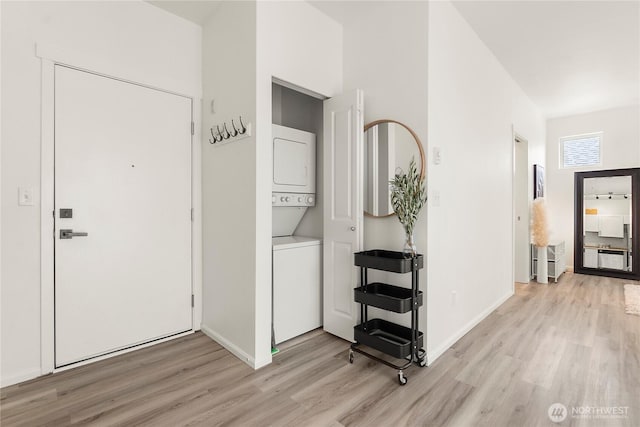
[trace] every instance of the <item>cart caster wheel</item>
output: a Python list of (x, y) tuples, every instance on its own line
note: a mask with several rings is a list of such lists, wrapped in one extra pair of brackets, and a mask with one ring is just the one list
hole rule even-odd
[(404, 376), (405, 375), (401, 372), (399, 372), (398, 375), (398, 380), (400, 385), (402, 386), (406, 384), (407, 384), (408, 378)]
[(354, 355), (353, 351), (350, 351), (349, 354), (349, 363), (351, 363), (351, 365), (354, 361)]
[(418, 364), (421, 367), (425, 367), (427, 366), (427, 362), (426, 357), (424, 357), (419, 359)]

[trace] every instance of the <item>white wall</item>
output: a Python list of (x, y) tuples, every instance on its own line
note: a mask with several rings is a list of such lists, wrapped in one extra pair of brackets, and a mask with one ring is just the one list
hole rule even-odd
[[(419, 251), (428, 255), (420, 286), (427, 294), (427, 304), (421, 311), (421, 328), (426, 331), (429, 363), (513, 293), (513, 238), (512, 223), (513, 131), (529, 141), (527, 198), (532, 199), (532, 163), (545, 164), (545, 125), (543, 117), (449, 2), (352, 2), (344, 8), (344, 90), (362, 88), (365, 96), (365, 122), (386, 118), (399, 120), (413, 129), (422, 141), (427, 157), (427, 181), (430, 199), (416, 226), (416, 243)], [(384, 218), (365, 217), (365, 247), (401, 250), (404, 243), (404, 232), (396, 217)], [(409, 277), (371, 272), (371, 278), (409, 286)], [(373, 310), (372, 314), (406, 324), (406, 317)], [(441, 147), (443, 162), (437, 167), (431, 161), (431, 148)], [(440, 203), (434, 203), (433, 190), (440, 194)], [(457, 292), (457, 303), (452, 303), (452, 291)]]
[[(254, 137), (220, 147), (204, 147), (203, 161), (204, 249), (204, 299), (203, 330), (253, 367), (258, 368), (271, 362), (271, 193), (272, 171), (271, 125), (272, 121), (272, 81), (273, 77), (326, 96), (340, 93), (342, 86), (342, 27), (305, 2), (223, 2), (220, 8), (204, 27), (203, 53), (204, 97), (203, 127), (226, 120), (238, 114), (249, 117), (254, 125)], [(211, 98), (215, 98), (216, 114), (207, 113)]]
[[(98, 71), (191, 96), (200, 94), (200, 28), (144, 2), (1, 2), (2, 60), (2, 197), (1, 348), (1, 381), (3, 386), (37, 376), (41, 373), (40, 320), (40, 178), (41, 70), (40, 59), (35, 56), (35, 43), (44, 43), (62, 52), (86, 59), (86, 63), (99, 67)], [(17, 190), (20, 185), (35, 189), (36, 206), (17, 207)], [(197, 266), (194, 278), (200, 277)]]
[[(344, 21), (344, 60), (343, 69), (345, 90), (362, 89), (364, 93), (364, 110), (365, 124), (380, 119), (392, 119), (400, 121), (415, 131), (426, 150), (427, 132), (427, 27), (428, 6), (426, 2), (375, 1), (353, 3), (346, 10), (346, 17)], [(405, 237), (404, 231), (396, 216), (380, 218), (364, 217), (364, 249), (380, 248), (399, 251), (403, 249)], [(424, 208), (415, 227), (414, 235), (417, 248), (420, 253), (427, 254), (427, 212)], [(411, 276), (370, 271), (370, 280), (379, 280), (404, 286), (411, 286)], [(371, 309), (371, 315), (406, 324), (410, 324), (410, 317)], [(422, 273), (419, 287), (425, 291), (427, 274)], [(425, 324), (426, 304), (421, 310), (422, 328)]]
[[(533, 163), (544, 164), (545, 124), (542, 116), (450, 2), (433, 2), (429, 4), (428, 129), (428, 146), (441, 148), (441, 165), (428, 164), (429, 197), (427, 234), (429, 259), (426, 268), (428, 279), (428, 344), (430, 361), (437, 357), (513, 293), (513, 224), (512, 220), (513, 130), (529, 141), (529, 169)], [(439, 202), (433, 195), (439, 192)]]
[[(203, 248), (204, 262), (203, 285), (203, 315), (202, 330), (250, 365), (255, 365), (256, 229), (256, 136), (219, 146), (209, 144), (209, 127), (233, 120), (238, 124), (238, 116), (242, 115), (244, 123), (256, 123), (255, 79), (256, 73), (256, 2), (222, 2), (216, 14), (204, 24), (202, 48), (203, 64), (203, 213)], [(211, 112), (210, 103), (214, 100), (215, 113)]]
[(271, 128), (272, 118), (271, 85), (273, 77), (330, 98), (342, 92), (342, 26), (305, 2), (257, 2), (257, 21), (256, 130), (256, 251), (256, 362), (258, 366), (271, 362), (270, 346), (271, 296), (271, 197), (272, 163)]
[[(589, 170), (601, 170), (636, 167), (640, 167), (640, 107), (636, 106), (614, 109), (567, 117), (551, 119), (547, 123), (547, 165), (546, 170), (548, 207), (551, 221), (553, 238), (565, 240), (566, 260), (569, 267), (573, 266), (574, 258), (574, 172)], [(593, 132), (603, 132), (602, 165), (597, 167), (565, 169), (559, 168), (559, 141), (561, 137)]]
[[(629, 216), (631, 209), (631, 199), (610, 199), (606, 198), (594, 199), (592, 198), (584, 200), (584, 209), (597, 209), (597, 215), (616, 215)], [(629, 190), (627, 194), (632, 193)]]

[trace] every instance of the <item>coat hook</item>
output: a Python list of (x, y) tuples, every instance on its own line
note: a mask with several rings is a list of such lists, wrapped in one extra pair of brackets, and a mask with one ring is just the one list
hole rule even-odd
[(228, 139), (232, 136), (231, 135), (227, 128), (226, 122), (225, 121), (223, 128), (224, 132), (223, 135), (224, 139)]
[(232, 122), (233, 132), (231, 134), (232, 137), (236, 137), (238, 134), (238, 130), (235, 125), (233, 119), (230, 121)]
[(211, 138), (209, 138), (209, 144), (215, 144), (226, 140), (230, 140), (231, 138), (246, 134), (249, 130), (242, 120), (242, 116), (238, 116), (239, 122), (238, 127), (235, 123), (235, 119), (231, 119), (231, 126), (232, 130), (229, 130), (229, 126), (227, 125), (226, 121), (221, 124), (210, 127)]

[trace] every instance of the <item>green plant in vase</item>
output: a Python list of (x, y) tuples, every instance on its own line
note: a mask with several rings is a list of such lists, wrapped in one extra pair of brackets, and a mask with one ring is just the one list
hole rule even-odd
[(420, 211), (426, 202), (427, 199), (424, 181), (417, 170), (414, 157), (412, 158), (407, 173), (400, 169), (397, 170), (393, 180), (390, 181), (391, 195), (391, 201), (393, 209), (404, 229), (406, 234), (406, 239), (404, 252), (416, 257), (417, 253), (413, 235), (414, 228)]

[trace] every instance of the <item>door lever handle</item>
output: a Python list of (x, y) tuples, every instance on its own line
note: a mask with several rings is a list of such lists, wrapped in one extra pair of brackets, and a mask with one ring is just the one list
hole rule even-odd
[(74, 237), (83, 237), (88, 236), (88, 232), (73, 232), (73, 230), (69, 229), (61, 229), (60, 232), (60, 239), (71, 239)]

